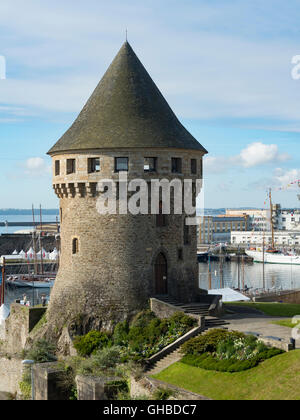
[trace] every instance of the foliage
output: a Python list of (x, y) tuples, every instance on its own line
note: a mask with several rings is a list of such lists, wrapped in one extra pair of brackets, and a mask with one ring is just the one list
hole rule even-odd
[(19, 387), (22, 395), (22, 399), (27, 400), (31, 400), (32, 395), (31, 380), (31, 372), (30, 368), (26, 368), (22, 376), (22, 380), (23, 381), (19, 382)]
[(182, 360), (183, 363), (209, 370), (225, 372), (238, 372), (253, 368), (263, 361), (285, 352), (281, 350), (267, 347), (264, 343), (260, 342), (254, 335), (246, 335), (237, 331), (230, 332), (226, 330), (218, 329), (214, 329), (198, 337), (191, 339), (182, 346), (182, 350), (185, 355)]
[(98, 376), (102, 376), (106, 374), (116, 374), (115, 369), (121, 359), (121, 354), (119, 346), (112, 346), (110, 347), (104, 348), (94, 353), (87, 359), (82, 360), (77, 370), (79, 374), (85, 375)]
[(226, 359), (219, 359), (208, 352), (201, 355), (187, 355), (182, 359), (182, 363), (208, 370), (212, 370), (222, 372), (239, 372), (254, 368), (260, 363), (275, 356), (282, 354), (284, 351), (277, 349), (272, 348), (264, 351), (254, 356), (250, 359), (238, 360), (237, 358), (233, 357)]
[(109, 401), (110, 400), (117, 400), (119, 399), (119, 395), (129, 395), (129, 388), (127, 380), (123, 379), (124, 380), (119, 380), (108, 382), (105, 387), (105, 393)]
[(122, 361), (124, 362), (130, 359), (138, 361), (147, 358), (161, 350), (161, 349), (175, 341), (195, 326), (196, 320), (181, 312), (176, 313), (168, 319), (159, 319), (150, 311), (143, 311), (138, 314), (129, 326), (126, 322), (117, 324), (113, 336), (113, 343), (122, 347)]
[(110, 340), (108, 335), (106, 333), (93, 330), (87, 334), (83, 336), (79, 336), (75, 337), (73, 343), (75, 348), (80, 356), (88, 356), (94, 353), (98, 350), (108, 345)]
[(157, 388), (153, 394), (153, 399), (156, 400), (167, 400), (171, 397), (175, 395), (175, 392), (172, 390), (168, 388)]
[(217, 346), (214, 356), (221, 360), (226, 359), (236, 358), (238, 360), (247, 360), (252, 358), (258, 354), (268, 349), (266, 345), (258, 340), (254, 335), (250, 335), (245, 337), (239, 338), (235, 338), (229, 337), (220, 342)]
[(201, 354), (207, 352), (213, 352), (217, 350), (217, 346), (223, 341), (229, 338), (241, 338), (245, 337), (245, 334), (236, 331), (232, 332), (222, 329), (212, 329), (206, 333), (199, 336), (191, 339), (184, 343), (182, 347), (182, 353), (186, 355), (189, 354)]
[(55, 355), (55, 350), (56, 350), (55, 346), (50, 343), (46, 340), (42, 339), (38, 339), (40, 340), (35, 341), (32, 346), (29, 350), (25, 351), (25, 357), (29, 359), (34, 360), (34, 362), (39, 363), (53, 362), (57, 360), (56, 356)]
[(119, 345), (121, 346), (126, 344), (128, 339), (129, 327), (129, 325), (127, 321), (125, 321), (117, 324), (114, 330), (113, 339), (114, 344)]

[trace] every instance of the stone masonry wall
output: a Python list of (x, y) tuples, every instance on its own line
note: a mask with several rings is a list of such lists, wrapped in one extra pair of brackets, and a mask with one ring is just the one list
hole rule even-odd
[[(92, 185), (103, 179), (117, 179), (118, 174), (114, 173), (114, 157), (129, 157), (129, 166), (128, 179), (142, 178), (149, 182), (152, 178), (182, 179), (187, 178), (195, 180), (202, 177), (202, 153), (197, 151), (161, 150), (150, 150), (145, 151), (109, 151), (98, 153), (63, 155), (53, 157), (53, 161), (60, 160), (61, 174), (53, 179), (55, 191), (60, 197), (61, 219), (61, 258), (59, 271), (51, 297), (48, 319), (56, 331), (60, 331), (66, 325), (79, 322), (84, 326), (83, 331), (92, 328), (108, 327), (112, 320), (118, 321), (132, 314), (146, 306), (149, 298), (155, 294), (154, 273), (154, 264), (160, 252), (164, 252), (168, 265), (168, 295), (183, 301), (192, 301), (198, 287), (198, 282), (196, 225), (190, 227), (190, 245), (184, 245), (183, 238), (185, 215), (167, 215), (167, 227), (156, 227), (156, 215), (100, 215), (96, 208), (97, 195)], [(87, 174), (87, 161), (88, 157), (100, 157), (101, 172), (92, 174)], [(144, 160), (146, 156), (158, 158), (157, 173), (144, 173)], [(183, 159), (182, 174), (171, 174), (171, 157), (179, 157)], [(76, 174), (66, 175), (66, 159), (76, 158)], [(191, 175), (190, 158), (196, 158), (198, 162), (198, 175)], [(72, 254), (72, 240), (78, 239), (79, 246), (78, 253)], [(182, 248), (183, 260), (178, 259), (178, 248)]]
[(22, 378), (22, 368), (21, 359), (16, 358), (12, 358), (8, 359), (8, 358), (0, 356), (0, 392), (5, 392), (9, 393), (14, 394), (18, 392), (18, 385)]

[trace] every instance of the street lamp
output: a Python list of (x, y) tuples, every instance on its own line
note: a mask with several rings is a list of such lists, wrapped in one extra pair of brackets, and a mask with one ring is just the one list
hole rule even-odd
[(32, 396), (32, 400), (34, 400), (34, 381), (33, 370), (33, 366), (35, 362), (32, 360), (23, 360), (22, 363), (23, 366), (30, 367), (31, 375), (31, 382)]

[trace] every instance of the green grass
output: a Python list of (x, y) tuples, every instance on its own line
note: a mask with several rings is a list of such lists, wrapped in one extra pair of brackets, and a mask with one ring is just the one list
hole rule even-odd
[(300, 400), (300, 350), (296, 350), (291, 352), (282, 354), (271, 359), (267, 360), (256, 367), (247, 371), (235, 373), (228, 373), (209, 371), (191, 366), (178, 362), (153, 377), (163, 381), (216, 400)]
[[(294, 328), (298, 325), (294, 323), (292, 323), (292, 319), (283, 319), (285, 320), (276, 321), (272, 322), (272, 324), (276, 324), (277, 325), (286, 327), (294, 329), (292, 328)], [(300, 324), (300, 319), (299, 322)]]
[(298, 304), (275, 303), (259, 302), (260, 303), (253, 302), (255, 303), (238, 303), (234, 302), (232, 303), (227, 303), (224, 305), (247, 307), (253, 308), (258, 310), (262, 312), (266, 315), (277, 317), (288, 317), (292, 318), (293, 316), (300, 315), (300, 305)]

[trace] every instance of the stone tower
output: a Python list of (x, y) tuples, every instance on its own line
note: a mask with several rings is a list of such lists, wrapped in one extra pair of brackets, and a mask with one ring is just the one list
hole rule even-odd
[(206, 151), (180, 123), (127, 41), (120, 51), (74, 123), (48, 153), (53, 158), (53, 187), (60, 200), (61, 230), (61, 255), (59, 271), (51, 297), (48, 313), (48, 318), (58, 331), (65, 325), (74, 322), (81, 322), (84, 331), (105, 326), (112, 322), (124, 319), (144, 307), (151, 296), (166, 295), (181, 301), (193, 301), (198, 289), (198, 279), (196, 226), (185, 227), (185, 214), (158, 215), (154, 214), (99, 214), (96, 207), (98, 196), (97, 183), (103, 179), (119, 180), (119, 172), (127, 173), (128, 180), (143, 179), (149, 184), (152, 179), (202, 179), (202, 158)]

